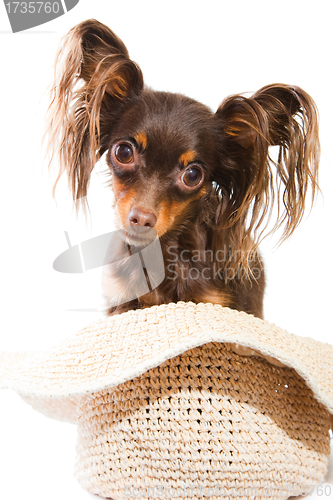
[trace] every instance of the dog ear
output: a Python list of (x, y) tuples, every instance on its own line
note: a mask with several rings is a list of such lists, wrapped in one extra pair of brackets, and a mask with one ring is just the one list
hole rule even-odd
[(92, 169), (107, 147), (102, 138), (106, 140), (113, 122), (124, 104), (143, 89), (143, 78), (140, 68), (130, 59), (125, 45), (108, 27), (92, 19), (75, 26), (64, 38), (57, 53), (55, 68), (55, 79), (52, 91), (52, 100), (48, 112), (48, 152), (50, 156), (50, 163), (55, 156), (59, 156), (60, 170), (57, 182), (64, 171), (67, 171), (71, 186), (74, 200), (85, 197)]
[[(221, 149), (221, 168), (216, 174), (216, 181), (223, 194), (223, 207), (219, 222), (226, 227), (237, 226), (233, 233), (238, 235), (236, 243), (242, 250), (244, 241), (258, 243), (268, 224), (276, 199), (278, 211), (277, 219), (271, 232), (283, 226), (282, 241), (291, 235), (302, 219), (305, 209), (306, 194), (310, 191), (313, 203), (317, 188), (318, 168), (320, 152), (318, 133), (318, 122), (316, 105), (310, 96), (300, 88), (279, 84), (274, 84), (261, 89), (250, 98), (238, 95), (227, 98), (221, 105), (216, 114), (222, 136)], [(277, 157), (272, 160), (270, 146), (277, 146)]]

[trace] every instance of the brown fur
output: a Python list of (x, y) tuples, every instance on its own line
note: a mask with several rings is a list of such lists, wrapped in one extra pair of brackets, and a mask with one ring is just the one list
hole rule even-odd
[[(146, 295), (124, 305), (110, 308), (110, 313), (175, 301), (211, 301), (263, 317), (264, 269), (258, 250), (258, 245), (267, 229), (274, 205), (279, 209), (272, 231), (282, 230), (281, 241), (291, 235), (303, 217), (308, 193), (313, 201), (317, 187), (317, 172), (320, 154), (316, 106), (311, 97), (299, 87), (282, 84), (267, 85), (250, 97), (236, 95), (226, 98), (215, 113), (203, 105), (182, 95), (153, 91), (144, 87), (141, 69), (130, 59), (124, 43), (108, 28), (93, 19), (75, 26), (64, 39), (57, 56), (54, 88), (49, 113), (49, 131), (51, 157), (59, 153), (60, 173), (67, 172), (75, 201), (86, 196), (91, 171), (99, 157), (107, 151), (107, 160), (113, 180), (115, 196), (122, 226), (129, 225), (129, 213), (133, 208), (147, 220), (146, 226), (154, 225), (159, 235), (166, 267), (166, 278), (157, 288)], [(109, 151), (122, 140), (128, 142), (134, 151), (133, 161), (121, 168)], [(202, 183), (194, 187), (184, 183), (183, 173), (189, 168), (204, 175)], [(278, 151), (276, 159), (271, 159), (271, 145)]]

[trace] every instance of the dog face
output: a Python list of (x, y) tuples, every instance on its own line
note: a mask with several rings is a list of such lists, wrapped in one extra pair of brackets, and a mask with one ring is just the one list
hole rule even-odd
[(124, 111), (111, 134), (108, 146), (107, 160), (113, 176), (113, 185), (119, 226), (125, 229), (130, 245), (139, 245), (149, 238), (149, 234), (154, 227), (159, 237), (195, 215), (197, 206), (211, 188), (214, 171), (218, 168), (219, 162), (216, 127), (214, 115), (209, 109), (195, 101), (180, 95), (148, 91), (142, 94), (129, 108)]

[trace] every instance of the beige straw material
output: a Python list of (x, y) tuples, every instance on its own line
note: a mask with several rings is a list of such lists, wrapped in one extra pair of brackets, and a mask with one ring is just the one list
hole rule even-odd
[(93, 324), (60, 345), (43, 353), (3, 353), (0, 357), (0, 386), (15, 389), (32, 407), (48, 416), (77, 423), (78, 439), (75, 474), (81, 485), (92, 493), (115, 500), (165, 500), (169, 498), (180, 500), (206, 498), (212, 500), (285, 499), (310, 492), (324, 477), (327, 470), (330, 450), (329, 432), (333, 410), (333, 346), (290, 334), (278, 327), (249, 315), (216, 305), (179, 302), (125, 313)]
[(236, 351), (239, 346), (250, 348), (265, 356), (269, 356), (296, 370), (312, 390), (317, 400), (322, 403), (333, 413), (333, 346), (292, 334), (274, 325), (244, 313), (208, 303), (199, 304), (178, 302), (125, 313), (96, 322), (80, 331), (74, 336), (46, 352), (0, 353), (0, 388), (11, 388), (20, 394), (38, 410), (50, 416), (75, 422), (78, 396), (113, 387), (131, 379), (190, 349), (211, 342), (232, 343)]
[(242, 357), (233, 352), (230, 344), (208, 343), (169, 360), (137, 377), (116, 387), (83, 397), (79, 406), (78, 444), (75, 474), (81, 486), (92, 493), (115, 500), (140, 498), (145, 500), (174, 498), (178, 500), (206, 498), (214, 500), (251, 499), (285, 499), (292, 495), (304, 495), (323, 480), (327, 468), (330, 450), (329, 440), (330, 415), (326, 408), (315, 400), (311, 391), (304, 381), (293, 369), (275, 367), (255, 357)]

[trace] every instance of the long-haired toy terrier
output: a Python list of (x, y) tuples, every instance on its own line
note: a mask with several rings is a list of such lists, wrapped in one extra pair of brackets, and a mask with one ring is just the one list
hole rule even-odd
[[(176, 301), (211, 302), (262, 317), (265, 280), (262, 260), (257, 249), (264, 230), (282, 229), (281, 241), (291, 235), (304, 215), (306, 195), (310, 192), (312, 203), (316, 192), (319, 155), (318, 124), (316, 107), (311, 97), (299, 87), (280, 84), (267, 85), (250, 97), (235, 95), (225, 99), (215, 113), (204, 105), (183, 95), (152, 90), (144, 86), (142, 74), (138, 65), (130, 59), (124, 43), (106, 26), (95, 20), (88, 20), (74, 27), (63, 40), (57, 56), (52, 102), (49, 109), (49, 132), (51, 157), (59, 153), (60, 173), (67, 172), (75, 201), (86, 196), (91, 173), (97, 161), (105, 154), (111, 176), (118, 224), (123, 232), (123, 240), (116, 250), (119, 258), (128, 254), (128, 246), (135, 249), (146, 245), (153, 235), (158, 235), (164, 258), (165, 277), (159, 286), (140, 297), (125, 301), (132, 282), (127, 275), (123, 287), (110, 270), (104, 276), (104, 288), (109, 314)], [(273, 211), (275, 215), (274, 223), (269, 226)]]

